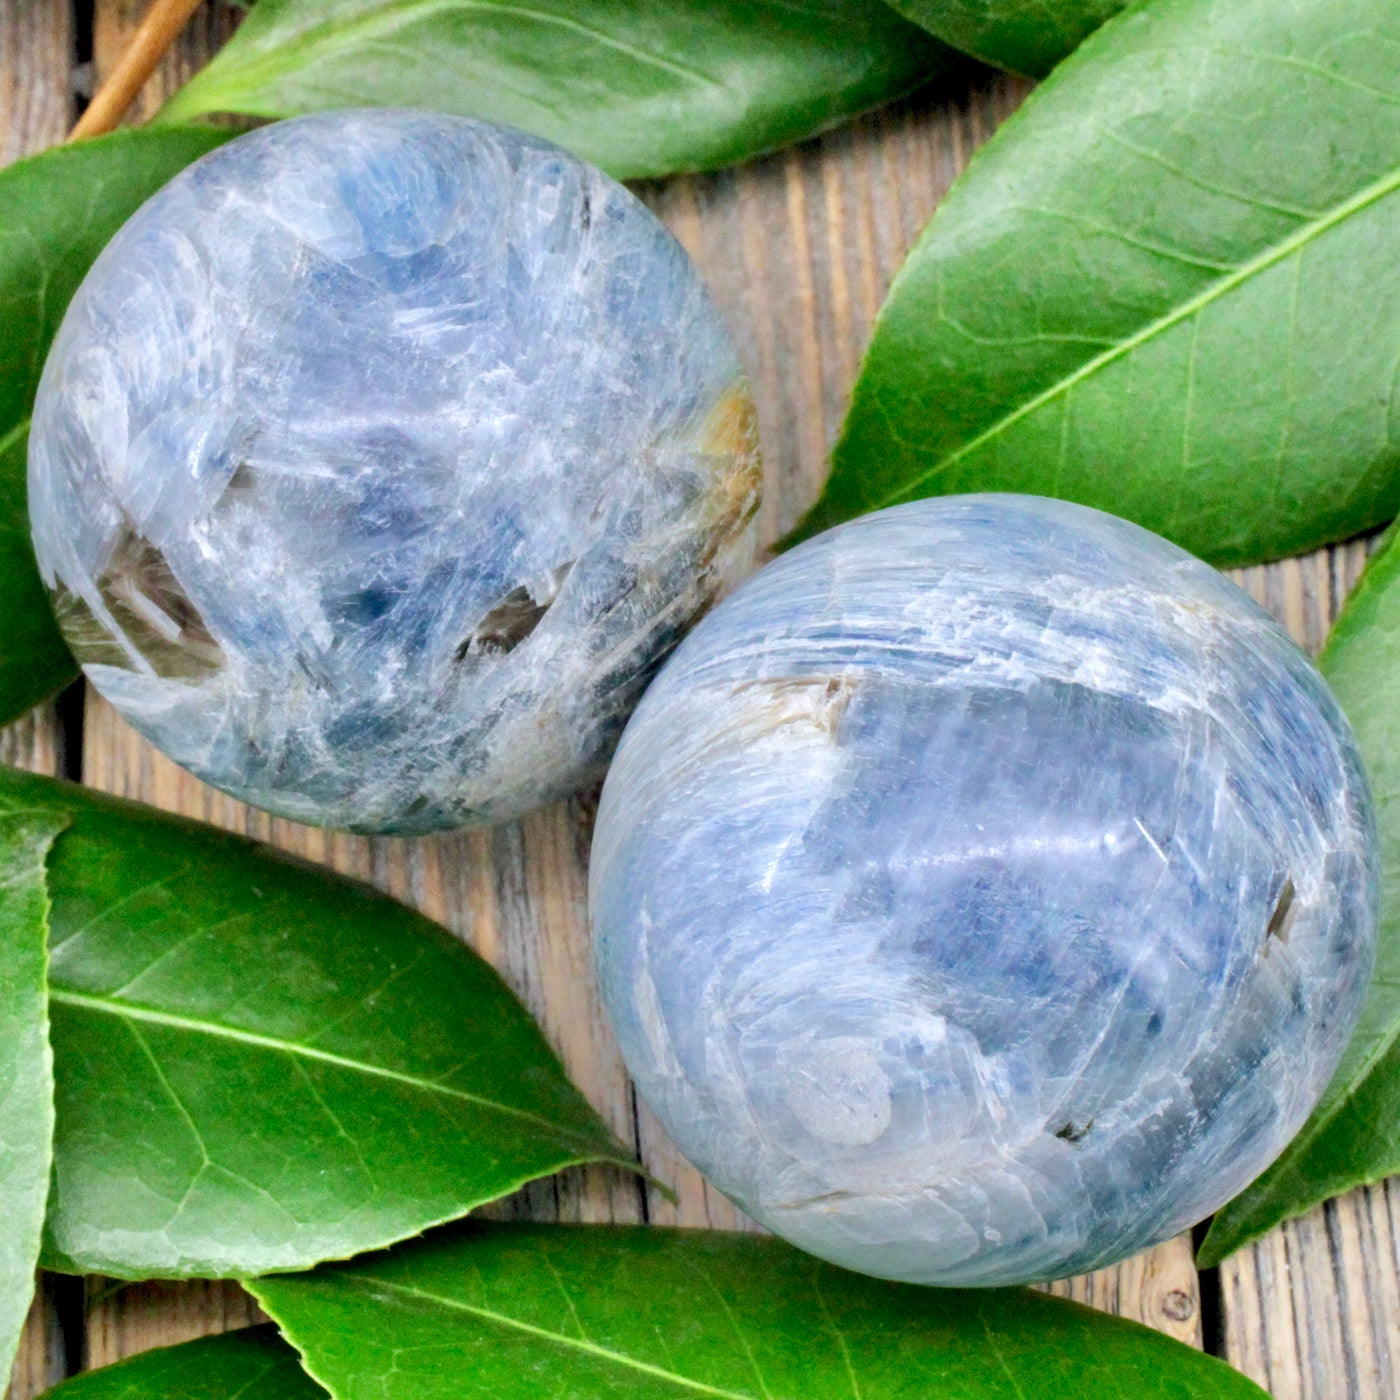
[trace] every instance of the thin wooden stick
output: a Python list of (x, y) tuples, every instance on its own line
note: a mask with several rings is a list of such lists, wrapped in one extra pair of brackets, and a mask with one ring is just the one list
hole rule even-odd
[(155, 0), (118, 64), (97, 92), (69, 136), (70, 141), (105, 133), (117, 126), (164, 55), (203, 0)]

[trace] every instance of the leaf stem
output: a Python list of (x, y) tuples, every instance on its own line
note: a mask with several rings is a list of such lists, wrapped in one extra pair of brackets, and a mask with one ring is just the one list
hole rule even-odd
[(154, 0), (131, 42), (113, 71), (99, 89), (70, 134), (70, 141), (97, 135), (113, 130), (123, 118), (138, 94), (172, 44), (203, 0)]

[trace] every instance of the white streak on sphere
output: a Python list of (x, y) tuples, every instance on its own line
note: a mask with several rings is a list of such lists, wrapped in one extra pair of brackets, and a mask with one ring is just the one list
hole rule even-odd
[(419, 112), (342, 112), (280, 123), (239, 138), (185, 170), (131, 219), (94, 265), (69, 309), (43, 374), (30, 441), (30, 497), (36, 552), (63, 628), (90, 679), (147, 738), (204, 779), (251, 803), (305, 821), (360, 830), (412, 832), (510, 818), (598, 776), (641, 689), (678, 636), (751, 563), (759, 482), (751, 400), (730, 341), (695, 269), (661, 224), (623, 187), (546, 142), (493, 125)]
[(1000, 1285), (1065, 1276), (1105, 1265), (1188, 1227), (1236, 1193), (1280, 1152), (1325, 1087), (1355, 1022), (1374, 954), (1378, 870), (1368, 787), (1346, 722), (1321, 678), (1275, 623), (1228, 581), (1167, 542), (1103, 513), (1023, 495), (925, 500), (850, 522), (779, 558), (706, 619), (663, 669), (630, 723), (605, 786), (594, 843), (590, 891), (596, 955), (608, 1010), (638, 1087), (687, 1156), (761, 1223), (826, 1259), (880, 1276), (945, 1285)]

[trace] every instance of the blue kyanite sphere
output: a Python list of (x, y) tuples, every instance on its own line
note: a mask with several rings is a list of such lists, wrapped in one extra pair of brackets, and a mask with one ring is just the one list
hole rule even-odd
[(1227, 580), (1161, 538), (1094, 510), (1024, 495), (925, 500), (860, 519), (816, 538), (763, 570), (696, 630), (662, 671), (628, 727), (605, 786), (592, 855), (591, 911), (605, 1001), (637, 1085), (684, 1152), (737, 1203), (781, 1236), (831, 1261), (880, 1276), (941, 1285), (1004, 1285), (1098, 1268), (1182, 1230), (1233, 1196), (1283, 1148), (1325, 1087), (1354, 1024), (1372, 961), (1377, 899), (1376, 849), (1367, 785), (1347, 724), (1321, 678), (1278, 627)]
[(239, 138), (184, 171), (130, 220), (94, 265), (67, 314), (43, 374), (30, 442), (30, 501), (36, 552), (64, 631), (91, 681), (148, 739), (204, 779), (250, 803), (305, 821), (360, 830), (410, 832), (505, 819), (577, 788), (599, 773), (645, 681), (682, 632), (750, 561), (759, 481), (751, 400), (720, 317), (686, 254), (643, 205), (612, 180), (544, 141), (483, 123), (423, 113), (359, 111), (287, 121)]

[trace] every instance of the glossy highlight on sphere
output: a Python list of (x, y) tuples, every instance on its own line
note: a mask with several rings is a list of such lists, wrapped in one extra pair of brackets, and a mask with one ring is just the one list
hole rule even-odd
[(362, 831), (414, 832), (507, 819), (596, 778), (647, 679), (684, 630), (751, 564), (759, 479), (752, 402), (729, 338), (697, 272), (663, 226), (621, 185), (543, 140), (481, 122), (421, 113), (358, 110), (286, 121), (238, 138), (187, 169), (137, 212), (98, 259), (70, 307), (43, 373), (30, 440), (29, 488), (35, 549), (65, 634), (92, 682), (143, 735), (203, 779), (252, 804), (304, 821)]
[(663, 669), (630, 722), (604, 788), (593, 848), (591, 914), (603, 994), (631, 1074), (684, 1153), (733, 1200), (774, 1232), (830, 1261), (883, 1277), (948, 1286), (1015, 1284), (1091, 1271), (1177, 1233), (1231, 1198), (1281, 1151), (1324, 1089), (1355, 1023), (1373, 959), (1379, 877), (1369, 792), (1348, 725), (1320, 676), (1275, 623), (1227, 580), (1168, 542), (1110, 515), (1032, 496), (932, 498), (864, 517), (819, 536), (768, 566), (702, 623)]

